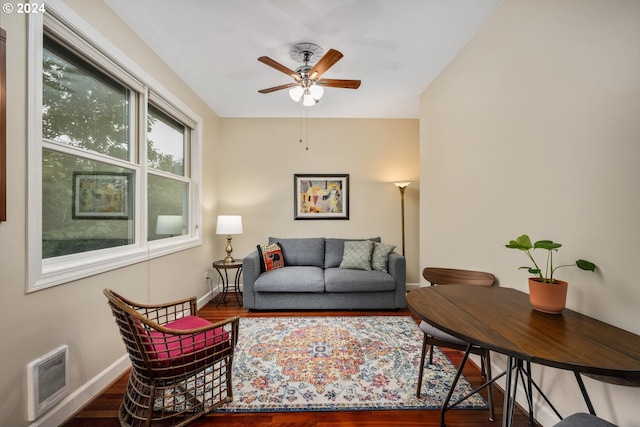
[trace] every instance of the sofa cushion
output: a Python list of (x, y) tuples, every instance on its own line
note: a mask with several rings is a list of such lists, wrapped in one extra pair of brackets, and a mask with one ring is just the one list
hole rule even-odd
[(339, 268), (348, 269), (371, 270), (371, 258), (373, 250), (374, 242), (366, 240), (361, 241), (346, 241), (344, 244), (343, 258), (340, 264)]
[(325, 253), (324, 268), (332, 268), (339, 267), (343, 257), (344, 242), (347, 241), (370, 240), (376, 242), (381, 242), (381, 237), (373, 237), (375, 238), (363, 239), (355, 239), (333, 238), (325, 238)]
[(269, 244), (279, 243), (287, 266), (309, 266), (324, 267), (324, 238), (281, 238), (269, 237)]
[(261, 272), (269, 271), (275, 269), (284, 267), (285, 265), (284, 259), (280, 245), (277, 243), (266, 245), (257, 245), (258, 250), (260, 258)]
[(389, 245), (381, 243), (374, 242), (374, 246), (371, 261), (371, 265), (372, 269), (384, 272), (388, 272), (388, 258), (390, 253), (393, 252), (396, 247), (395, 245)]
[(389, 274), (379, 271), (369, 271), (350, 269), (332, 268), (324, 269), (325, 288), (327, 292), (375, 292), (394, 291), (396, 287), (395, 279)]
[(309, 266), (286, 266), (286, 267), (269, 271), (263, 273), (255, 280), (254, 289), (257, 292), (322, 292), (325, 290), (323, 269), (319, 267)]

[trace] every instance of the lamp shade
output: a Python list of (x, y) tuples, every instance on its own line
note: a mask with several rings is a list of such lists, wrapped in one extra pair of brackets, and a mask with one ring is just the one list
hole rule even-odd
[(321, 99), (324, 93), (324, 89), (323, 87), (318, 85), (319, 84), (313, 84), (309, 89), (311, 94), (313, 98), (317, 101)]
[(303, 98), (303, 105), (306, 106), (311, 106), (315, 105), (316, 101), (311, 94), (305, 94)]
[(289, 94), (292, 99), (296, 102), (299, 102), (304, 93), (304, 89), (300, 86), (296, 86), (291, 89), (290, 88)]
[(408, 181), (406, 182), (394, 182), (394, 186), (395, 185), (399, 188), (405, 188), (412, 183)]
[(219, 215), (217, 221), (216, 234), (224, 234), (228, 235), (235, 234), (243, 234), (242, 219), (240, 215)]
[(156, 234), (161, 235), (181, 235), (183, 228), (183, 219), (181, 215), (158, 215), (157, 219), (156, 230)]

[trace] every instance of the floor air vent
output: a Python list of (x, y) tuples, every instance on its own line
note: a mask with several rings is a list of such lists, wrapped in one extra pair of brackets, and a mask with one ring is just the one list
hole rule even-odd
[(62, 399), (68, 392), (68, 372), (67, 368), (68, 360), (68, 345), (63, 345), (38, 359), (33, 361), (28, 364), (28, 399), (29, 421), (33, 421)]

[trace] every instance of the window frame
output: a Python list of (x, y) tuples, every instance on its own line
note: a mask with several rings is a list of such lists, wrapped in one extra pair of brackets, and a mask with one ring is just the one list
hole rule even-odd
[[(66, 283), (202, 245), (201, 220), (202, 120), (197, 114), (80, 17), (65, 4), (57, 0), (46, 1), (46, 13), (28, 15), (28, 132), (28, 231), (27, 236), (28, 250), (27, 293)], [(107, 162), (135, 170), (134, 202), (135, 221), (134, 244), (109, 248), (46, 259), (42, 259), (42, 153), (45, 148), (103, 162), (106, 157), (98, 153), (81, 150), (53, 141), (43, 140), (42, 119), (42, 77), (43, 41), (45, 32), (86, 61), (128, 87), (132, 92), (130, 117), (132, 121), (130, 154), (128, 162), (109, 157)], [(147, 106), (149, 102), (188, 128), (190, 136), (189, 151), (185, 153), (185, 172), (184, 181), (189, 183), (188, 229), (185, 235), (147, 241), (147, 176), (149, 172), (146, 153), (146, 128)]]

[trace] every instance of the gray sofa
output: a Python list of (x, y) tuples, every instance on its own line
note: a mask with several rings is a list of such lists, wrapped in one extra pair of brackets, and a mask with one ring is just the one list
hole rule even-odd
[[(245, 308), (254, 310), (307, 309), (400, 309), (406, 307), (406, 258), (392, 251), (388, 256), (387, 271), (339, 268), (343, 257), (344, 243), (361, 239), (315, 238), (281, 238), (269, 237), (269, 244), (279, 243), (284, 260), (284, 267), (262, 272), (259, 251), (254, 251), (243, 259), (243, 304)], [(380, 243), (380, 238), (367, 239)]]

